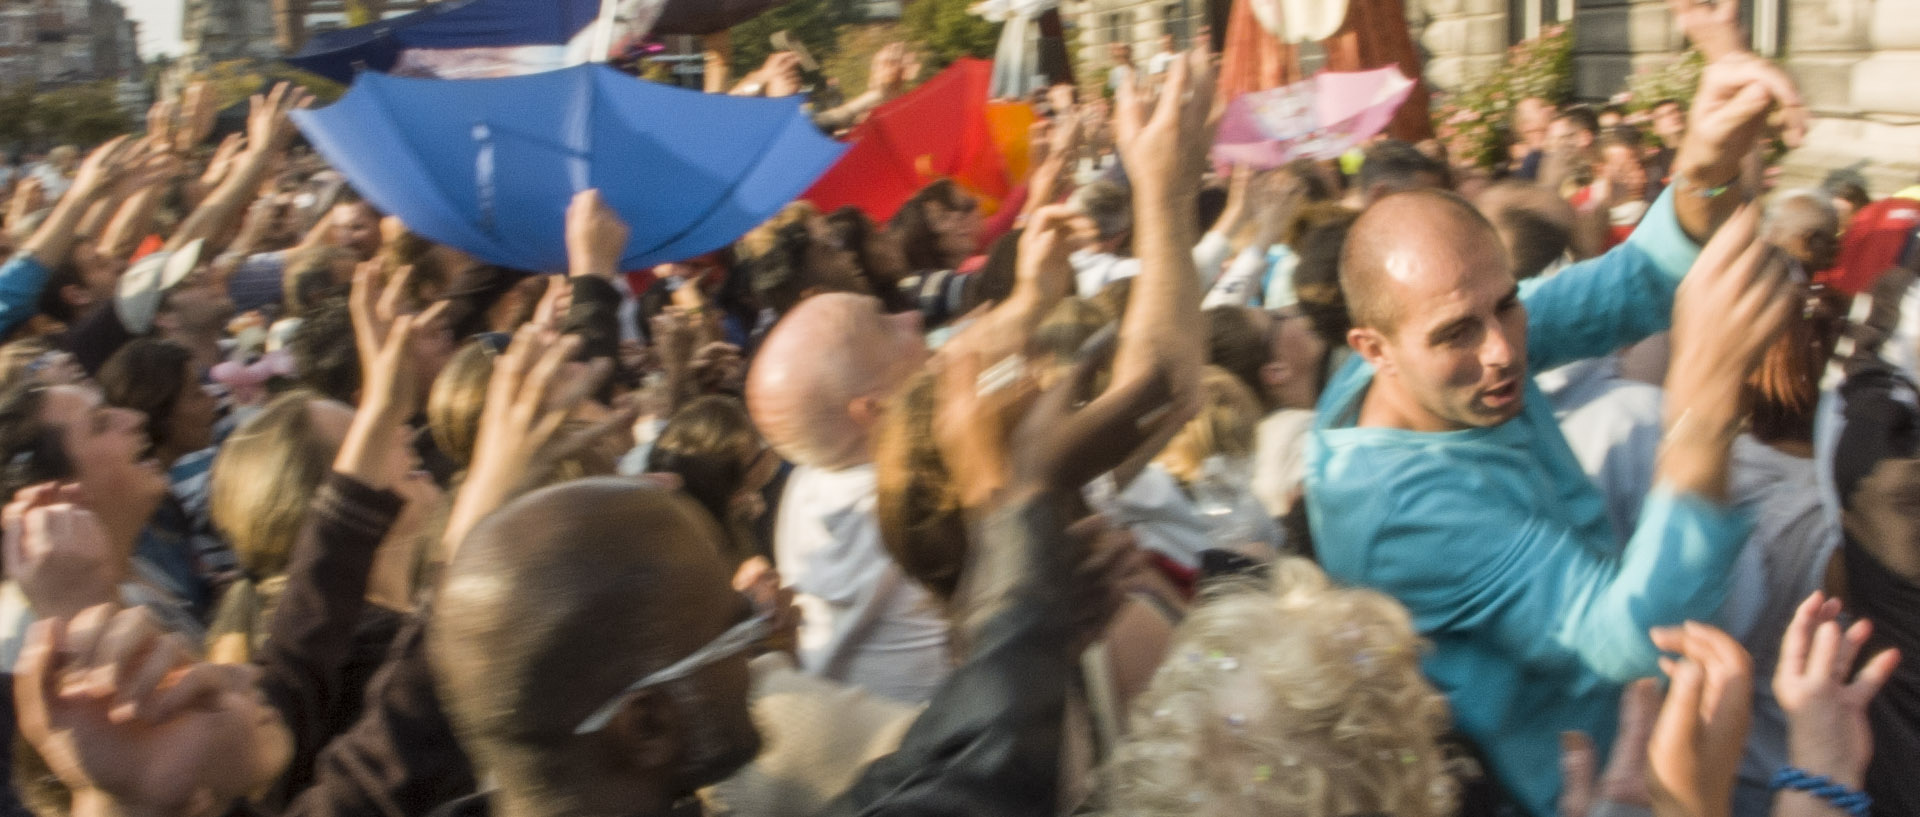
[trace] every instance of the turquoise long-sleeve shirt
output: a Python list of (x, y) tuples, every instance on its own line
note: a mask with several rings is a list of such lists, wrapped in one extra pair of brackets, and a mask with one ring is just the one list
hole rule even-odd
[(9, 333), (32, 317), (37, 311), (40, 296), (50, 276), (50, 269), (29, 253), (20, 251), (0, 265), (0, 336)]
[[(1710, 617), (1721, 604), (1728, 572), (1746, 536), (1747, 523), (1732, 509), (1656, 487), (1623, 550), (1616, 542), (1601, 494), (1587, 478), (1561, 433), (1547, 399), (1528, 377), (1522, 414), (1496, 427), (1437, 433), (1354, 426), (1373, 371), (1357, 356), (1337, 374), (1323, 396), (1310, 443), (1306, 493), (1317, 551), (1327, 571), (1339, 580), (1388, 592), (1408, 607), (1418, 630), (1435, 645), (1425, 662), (1426, 674), (1449, 699), (1457, 726), (1483, 750), (1496, 780), (1534, 817), (1553, 817), (1560, 784), (1559, 733), (1583, 730), (1601, 747), (1611, 746), (1623, 683), (1658, 672), (1648, 628)], [(1678, 226), (1670, 197), (1662, 197), (1628, 241), (1607, 254), (1520, 290), (1528, 315), (1528, 359), (1531, 372), (1610, 352), (1668, 327), (1675, 289), (1699, 251)]]

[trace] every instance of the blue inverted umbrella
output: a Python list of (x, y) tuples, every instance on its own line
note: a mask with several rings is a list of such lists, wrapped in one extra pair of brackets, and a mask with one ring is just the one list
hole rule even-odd
[(484, 261), (524, 270), (557, 271), (565, 269), (564, 213), (573, 193), (595, 187), (632, 228), (622, 265), (626, 270), (690, 257), (724, 247), (789, 203), (839, 158), (845, 147), (818, 132), (796, 99), (762, 99), (706, 94), (638, 80), (603, 65), (591, 64), (537, 74), (493, 79), (435, 80), (367, 74), (329, 108), (294, 112), (295, 122), (318, 151), (366, 198), (422, 236), (469, 253)]

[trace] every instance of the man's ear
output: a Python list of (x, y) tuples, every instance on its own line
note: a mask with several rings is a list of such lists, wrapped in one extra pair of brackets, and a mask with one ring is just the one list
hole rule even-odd
[(636, 769), (656, 774), (663, 770), (672, 770), (679, 766), (685, 729), (669, 697), (659, 690), (650, 688), (633, 692), (603, 731), (604, 737), (617, 743), (620, 748), (615, 756), (629, 759)]
[(1380, 373), (1390, 372), (1393, 368), (1388, 351), (1388, 341), (1378, 329), (1355, 327), (1350, 329), (1347, 335), (1348, 345)]
[(882, 416), (884, 400), (881, 396), (870, 395), (853, 398), (848, 405), (848, 414), (858, 426), (864, 429), (871, 429), (877, 426)]

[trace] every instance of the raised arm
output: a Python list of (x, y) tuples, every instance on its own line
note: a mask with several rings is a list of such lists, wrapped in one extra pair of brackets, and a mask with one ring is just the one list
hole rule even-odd
[(870, 67), (867, 91), (831, 110), (815, 115), (814, 122), (824, 130), (832, 131), (851, 126), (872, 109), (900, 95), (919, 69), (918, 57), (910, 53), (904, 44), (894, 43), (885, 46), (876, 54)]
[(254, 96), (248, 122), (247, 147), (218, 185), (181, 224), (167, 242), (166, 249), (175, 251), (196, 239), (205, 239), (211, 244), (224, 241), (234, 227), (242, 211), (257, 193), (274, 159), (283, 151), (295, 132), (288, 115), (293, 109), (306, 106), (312, 99), (310, 94), (287, 83), (279, 83), (266, 96)]
[[(1205, 354), (1200, 319), (1201, 288), (1192, 253), (1196, 241), (1195, 208), (1213, 132), (1208, 117), (1215, 84), (1210, 54), (1202, 46), (1171, 64), (1157, 101), (1150, 104), (1131, 74), (1120, 86), (1113, 128), (1133, 189), (1135, 252), (1141, 263), (1121, 325), (1112, 379), (1117, 386), (1163, 376), (1172, 387), (1176, 415), (1189, 418), (1198, 407), (1198, 381)], [(1151, 459), (1151, 454), (1128, 461), (1116, 476), (1123, 487)]]
[(120, 173), (131, 152), (131, 143), (127, 137), (120, 137), (96, 149), (83, 164), (69, 189), (16, 255), (0, 267), (0, 335), (9, 332), (35, 314), (39, 297), (53, 268), (65, 262), (76, 238), (76, 230), (81, 219), (97, 198), (105, 194), (113, 178)]

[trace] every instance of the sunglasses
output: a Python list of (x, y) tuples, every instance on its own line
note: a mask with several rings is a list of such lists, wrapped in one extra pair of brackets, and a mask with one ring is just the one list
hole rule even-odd
[(772, 610), (752, 616), (732, 627), (684, 658), (629, 685), (584, 719), (574, 730), (575, 735), (590, 734), (604, 728), (620, 710), (630, 696), (641, 690), (673, 682), (687, 677), (703, 668), (741, 653), (766, 640), (772, 633)]

